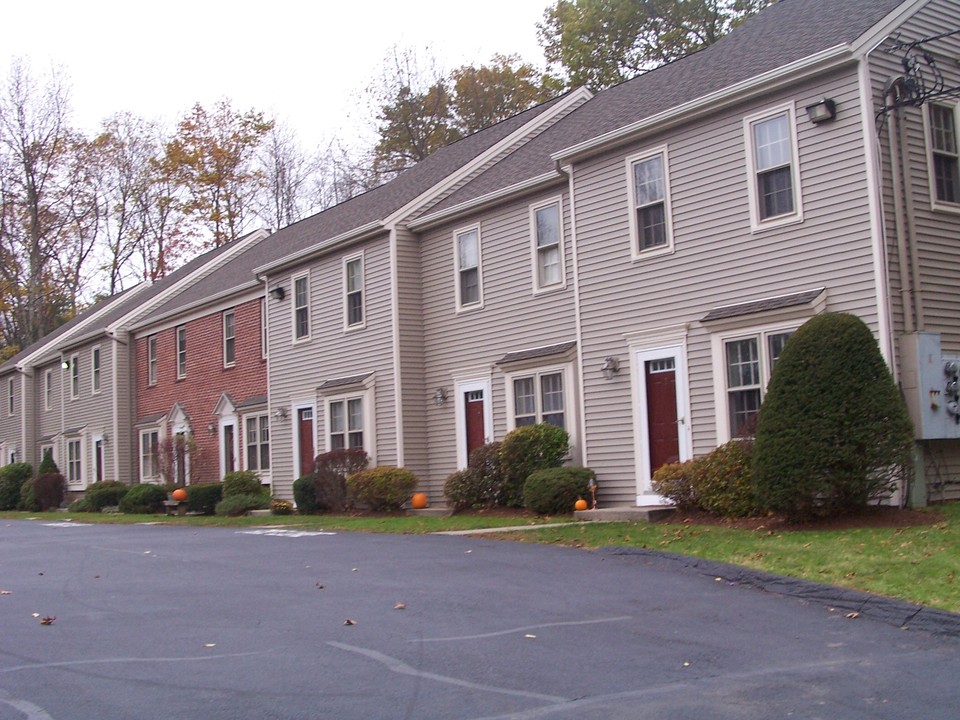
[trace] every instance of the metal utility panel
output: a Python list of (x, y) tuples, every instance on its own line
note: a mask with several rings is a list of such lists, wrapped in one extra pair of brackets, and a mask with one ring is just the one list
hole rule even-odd
[(901, 384), (910, 416), (915, 428), (915, 438), (923, 440), (960, 438), (960, 357), (942, 355), (939, 333), (925, 333), (921, 332), (901, 336)]

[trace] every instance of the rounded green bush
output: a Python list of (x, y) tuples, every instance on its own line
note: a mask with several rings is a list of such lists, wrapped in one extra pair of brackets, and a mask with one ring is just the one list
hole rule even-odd
[(662, 466), (653, 473), (652, 480), (652, 488), (659, 495), (669, 500), (680, 510), (689, 510), (700, 509), (694, 487), (695, 461), (689, 460), (683, 462), (669, 463)]
[(571, 514), (574, 510), (576, 500), (588, 497), (590, 480), (595, 480), (595, 472), (588, 468), (578, 467), (558, 467), (538, 470), (530, 474), (524, 485), (524, 506), (540, 515)]
[(0, 468), (0, 510), (13, 510), (17, 508), (20, 500), (20, 487), (33, 476), (32, 466), (28, 463), (12, 463)]
[(745, 517), (757, 514), (760, 510), (753, 485), (751, 468), (753, 443), (748, 440), (733, 440), (717, 448), (709, 454), (694, 461), (692, 474), (694, 495), (699, 508), (713, 515), (729, 518)]
[(319, 508), (316, 498), (315, 483), (315, 479), (314, 475), (304, 475), (293, 482), (293, 493), (298, 512), (301, 514), (313, 514), (318, 512)]
[(264, 491), (259, 475), (253, 471), (246, 470), (244, 471), (235, 471), (225, 474), (222, 483), (222, 494), (224, 498), (234, 495), (248, 495), (259, 494)]
[(389, 466), (380, 466), (355, 473), (347, 478), (347, 488), (357, 502), (374, 511), (387, 511), (400, 509), (407, 500), (409, 500), (418, 483), (416, 476), (410, 470)]
[(41, 474), (24, 482), (21, 486), (19, 508), (25, 510), (33, 512), (43, 512), (53, 509), (58, 508), (64, 499), (66, 491), (66, 481), (60, 473), (55, 471)]
[(495, 503), (491, 499), (491, 494), (484, 478), (474, 468), (468, 468), (454, 472), (445, 479), (444, 486), (444, 495), (454, 512), (476, 508), (492, 507)]
[(97, 512), (93, 505), (85, 498), (79, 498), (71, 503), (68, 508), (68, 511), (72, 513), (91, 512)]
[(91, 512), (100, 512), (104, 507), (111, 506), (119, 506), (120, 502), (129, 490), (130, 486), (125, 483), (118, 481), (104, 481), (95, 483), (87, 487), (84, 497), (88, 502), (91, 507)]
[(520, 507), (523, 503), (523, 486), (530, 474), (538, 470), (561, 466), (569, 448), (569, 434), (562, 428), (546, 423), (518, 427), (505, 436), (500, 449), (500, 455), (505, 484), (505, 496), (501, 502), (506, 505)]
[(119, 506), (120, 512), (128, 514), (149, 514), (161, 512), (164, 508), (163, 504), (167, 497), (167, 493), (165, 489), (159, 486), (150, 484), (138, 484), (130, 487), (128, 491), (120, 501)]
[(234, 517), (241, 516), (250, 510), (265, 509), (269, 507), (270, 497), (267, 493), (259, 492), (261, 493), (237, 494), (227, 496), (216, 505), (215, 512), (216, 516), (229, 517)]
[(220, 483), (212, 482), (210, 483), (199, 483), (190, 485), (187, 489), (187, 498), (186, 503), (188, 512), (206, 515), (214, 515), (216, 504), (223, 499), (223, 485)]
[(753, 460), (753, 480), (760, 503), (766, 508), (800, 521), (816, 516), (835, 516), (866, 505), (870, 500), (891, 491), (909, 469), (913, 437), (912, 427), (903, 401), (869, 328), (855, 315), (826, 312), (807, 321), (787, 342), (772, 375), (758, 419)]

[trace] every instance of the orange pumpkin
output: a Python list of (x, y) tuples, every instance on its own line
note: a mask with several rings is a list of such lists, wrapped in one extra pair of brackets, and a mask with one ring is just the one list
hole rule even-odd
[(574, 506), (575, 510), (580, 511), (587, 510), (588, 504), (586, 500), (582, 498), (580, 498), (576, 501)]
[(428, 496), (422, 492), (418, 492), (412, 495), (411, 502), (412, 508), (417, 509), (423, 509), (427, 507), (428, 503)]
[(172, 493), (172, 499), (176, 501), (182, 502), (187, 500), (187, 491), (183, 488), (176, 488)]

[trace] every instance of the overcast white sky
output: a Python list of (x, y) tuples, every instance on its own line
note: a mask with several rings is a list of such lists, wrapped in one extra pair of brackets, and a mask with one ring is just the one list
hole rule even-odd
[(11, 58), (27, 58), (36, 77), (55, 65), (63, 65), (70, 80), (74, 125), (92, 134), (101, 120), (121, 110), (172, 123), (197, 101), (208, 107), (225, 96), (240, 110), (256, 108), (289, 124), (307, 148), (326, 141), (336, 132), (349, 141), (350, 129), (364, 123), (357, 100), (394, 45), (421, 50), (428, 45), (445, 69), (488, 61), (494, 53), (519, 53), (525, 60), (542, 66), (542, 52), (536, 40), (536, 25), (551, 0), (488, 0), (481, 4), (441, 0), (366, 1), (362, 0), (277, 0), (251, 1), (172, 0), (156, 3), (110, 0), (38, 0), (8, 3), (3, 10), (4, 26), (0, 72), (5, 79)]

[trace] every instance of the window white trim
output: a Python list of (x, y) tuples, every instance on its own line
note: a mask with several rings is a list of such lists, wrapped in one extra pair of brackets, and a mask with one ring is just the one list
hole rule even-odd
[(187, 370), (187, 353), (186, 330), (186, 325), (179, 325), (175, 327), (175, 348), (176, 376), (177, 380), (186, 378)]
[[(309, 271), (292, 276), (291, 281), (291, 322), (292, 342), (296, 344), (309, 341), (311, 337), (311, 280)], [(302, 280), (305, 296), (302, 304), (298, 304), (298, 285)], [(299, 318), (301, 317), (301, 310), (305, 326), (304, 334), (298, 335), (300, 328)]]
[[(800, 182), (799, 155), (796, 124), (796, 110), (793, 101), (745, 117), (743, 121), (745, 147), (747, 164), (747, 178), (751, 231), (759, 231), (796, 223), (803, 222), (803, 210), (802, 191)], [(759, 205), (758, 170), (756, 163), (757, 152), (754, 141), (754, 127), (758, 124), (775, 118), (782, 115), (786, 115), (790, 156), (791, 178), (794, 208), (792, 213), (786, 213), (762, 219)]]
[(101, 393), (102, 368), (102, 352), (100, 344), (91, 347), (91, 380), (92, 394), (96, 395)]
[(52, 409), (53, 386), (53, 369), (47, 369), (44, 373), (44, 408), (47, 412)]
[(68, 365), (70, 396), (73, 401), (79, 398), (80, 391), (79, 387), (80, 383), (79, 370), (79, 355), (75, 353), (69, 357)]
[[(366, 298), (365, 261), (364, 251), (343, 257), (342, 266), (343, 310), (343, 327), (346, 332), (366, 328)], [(351, 290), (349, 283), (349, 266), (359, 261), (359, 289), (355, 288)], [(359, 296), (359, 307), (360, 319), (354, 322), (350, 321), (351, 296)]]
[(715, 420), (718, 446), (732, 439), (732, 431), (730, 427), (729, 393), (727, 369), (726, 348), (728, 342), (740, 340), (757, 339), (760, 368), (760, 385), (761, 403), (765, 394), (771, 371), (767, 340), (768, 336), (795, 331), (805, 321), (792, 319), (759, 325), (749, 326), (717, 332), (711, 334), (712, 367), (714, 382), (714, 406), (716, 410)]
[[(456, 311), (459, 312), (483, 308), (484, 304), (482, 260), (482, 238), (479, 224), (456, 230), (453, 234), (454, 280)], [(476, 266), (461, 267), (461, 238), (465, 238), (471, 234), (475, 234), (476, 252)], [(477, 299), (466, 303), (462, 302), (464, 290), (463, 281), (465, 274), (476, 269)]]
[(82, 437), (70, 437), (66, 439), (67, 460), (65, 476), (68, 486), (73, 487), (84, 486), (84, 458), (83, 447), (84, 445)]
[[(249, 413), (242, 416), (240, 425), (243, 436), (243, 450), (242, 454), (243, 468), (257, 473), (260, 477), (262, 482), (269, 483), (271, 463), (271, 431), (269, 414), (265, 412)], [(250, 448), (255, 448), (255, 463), (250, 462)], [(251, 445), (249, 423), (253, 423), (254, 440)], [(263, 453), (266, 449), (266, 468), (263, 462)], [(266, 439), (262, 436), (266, 433)]]
[[(90, 450), (90, 473), (91, 477), (87, 483), (88, 485), (94, 482), (98, 482), (107, 478), (106, 458), (104, 436), (101, 431), (90, 436), (89, 448)], [(103, 473), (102, 477), (97, 477), (97, 472), (98, 458), (100, 462), (100, 467)]]
[(455, 398), (457, 465), (458, 469), (466, 468), (468, 463), (466, 437), (466, 404), (464, 398), (466, 393), (482, 391), (484, 403), (484, 436), (487, 443), (493, 441), (492, 383), (490, 377), (474, 377), (454, 378), (454, 390)]
[[(627, 183), (631, 253), (632, 260), (640, 260), (674, 252), (674, 236), (672, 226), (672, 210), (668, 146), (662, 145), (630, 156), (625, 159), (625, 171), (627, 175)], [(658, 201), (663, 203), (665, 243), (642, 250), (637, 214), (638, 209), (635, 166), (658, 158), (661, 160), (663, 191), (663, 198)], [(656, 202), (647, 203), (644, 207), (653, 206)]]
[[(531, 265), (533, 295), (554, 291), (566, 287), (565, 249), (564, 234), (564, 221), (562, 197), (559, 195), (529, 206), (529, 212)], [(539, 238), (537, 218), (538, 212), (556, 206), (557, 226), (557, 240), (556, 247), (558, 255), (558, 269), (559, 277), (557, 281), (544, 283), (541, 276), (541, 247), (539, 243)]]
[(222, 312), (221, 323), (221, 330), (223, 367), (228, 368), (235, 367), (236, 363), (236, 313), (233, 307)]
[[(960, 202), (951, 202), (939, 198), (936, 185), (934, 139), (930, 114), (934, 106), (952, 110), (953, 114), (954, 132), (953, 141), (957, 150), (960, 150), (960, 103), (953, 103), (939, 100), (925, 105), (922, 113), (923, 121), (931, 209), (941, 211), (960, 214)], [(960, 152), (957, 152), (958, 164), (960, 166)], [(940, 151), (940, 154), (953, 154)], [(960, 194), (960, 186), (956, 190)]]
[(44, 458), (47, 451), (49, 450), (51, 457), (55, 463), (57, 462), (56, 455), (56, 447), (55, 443), (43, 443), (39, 445), (40, 459), (41, 463)]
[(157, 384), (158, 378), (158, 346), (157, 337), (154, 333), (146, 338), (147, 348), (147, 367), (148, 385), (153, 386)]
[(349, 433), (356, 430), (355, 426), (351, 427), (347, 416), (350, 401), (360, 401), (361, 419), (361, 424), (359, 429), (362, 434), (362, 448), (369, 455), (371, 467), (376, 465), (376, 430), (374, 401), (375, 397), (373, 385), (365, 387), (357, 387), (353, 391), (329, 396), (323, 398), (324, 414), (323, 446), (326, 452), (333, 450), (331, 419), (331, 405), (342, 403), (344, 427), (342, 431), (347, 442), (343, 447), (350, 447), (349, 440)]
[[(159, 458), (160, 446), (163, 439), (162, 429), (158, 427), (142, 428), (138, 434), (138, 442), (137, 449), (140, 481), (144, 483), (159, 483), (161, 478)], [(144, 442), (145, 438), (150, 445), (145, 447)]]
[(579, 424), (577, 416), (578, 403), (577, 405), (574, 365), (573, 360), (568, 362), (538, 365), (532, 368), (528, 367), (504, 372), (506, 415), (506, 428), (508, 433), (516, 428), (515, 405), (515, 381), (524, 378), (534, 378), (535, 422), (543, 422), (542, 392), (541, 377), (560, 374), (562, 382), (564, 428), (569, 435), (570, 457), (579, 458)]
[(8, 379), (7, 394), (7, 413), (9, 416), (13, 416), (15, 412), (15, 381), (12, 377)]

